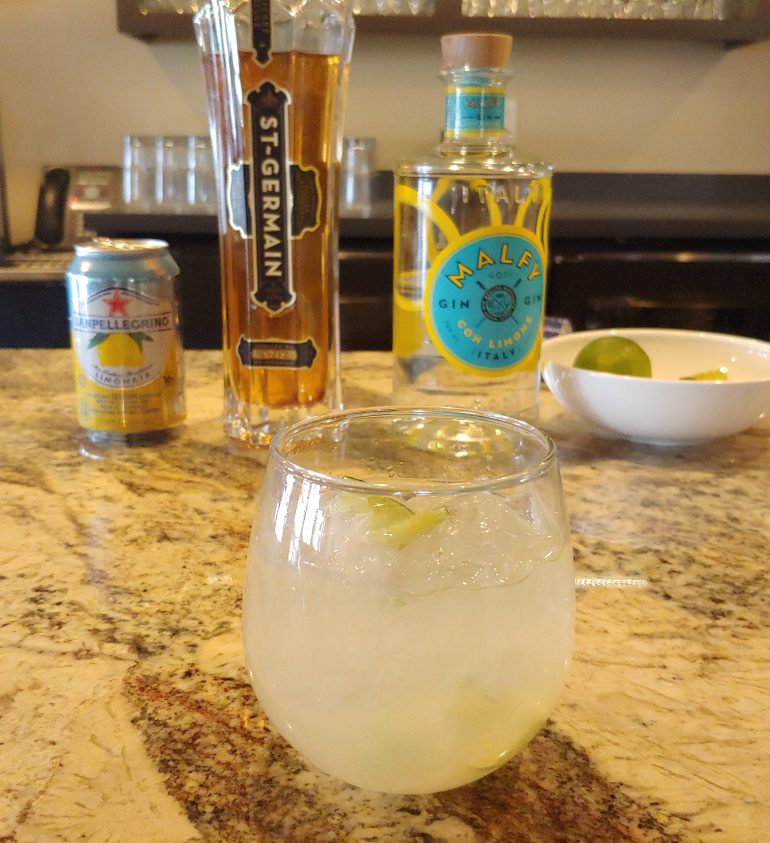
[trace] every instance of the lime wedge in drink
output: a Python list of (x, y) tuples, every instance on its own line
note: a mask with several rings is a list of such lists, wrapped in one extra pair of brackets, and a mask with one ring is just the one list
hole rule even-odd
[(623, 375), (651, 378), (651, 363), (647, 354), (638, 343), (630, 339), (618, 336), (606, 336), (595, 339), (582, 348), (575, 358), (573, 366), (577, 368)]
[(366, 501), (374, 525), (387, 529), (392, 525), (408, 518), (412, 516), (412, 511), (406, 504), (393, 498), (382, 496), (371, 495), (366, 497)]
[(336, 500), (336, 510), (368, 515), (369, 530), (374, 531), (382, 542), (398, 549), (402, 548), (420, 535), (450, 516), (446, 507), (437, 507), (433, 509), (415, 513), (404, 503), (394, 498), (386, 496), (360, 494), (352, 492), (340, 492)]
[(384, 530), (385, 543), (400, 549), (404, 547), (419, 536), (448, 518), (450, 512), (444, 507), (438, 507), (433, 509), (413, 514), (405, 518), (396, 521), (387, 525)]

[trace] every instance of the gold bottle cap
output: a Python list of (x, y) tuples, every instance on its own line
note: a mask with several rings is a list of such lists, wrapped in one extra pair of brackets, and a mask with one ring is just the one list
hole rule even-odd
[(441, 46), (444, 66), (452, 68), (503, 68), (507, 67), (512, 47), (512, 37), (506, 34), (486, 33), (459, 33), (441, 36)]

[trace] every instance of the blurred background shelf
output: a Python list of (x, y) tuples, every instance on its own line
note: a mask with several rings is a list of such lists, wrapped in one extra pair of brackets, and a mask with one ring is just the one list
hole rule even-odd
[[(770, 176), (561, 173), (555, 174), (547, 305), (549, 314), (568, 318), (576, 329), (628, 325), (698, 329), (746, 335), (770, 341)], [(214, 216), (130, 214), (116, 210), (86, 215), (86, 228), (106, 236), (165, 238), (181, 270), (181, 305), (184, 341), (186, 348), (217, 348), (221, 346), (221, 308), (217, 222)], [(341, 335), (343, 348), (387, 350), (391, 348), (393, 227), (392, 200), (381, 199), (367, 217), (342, 217), (339, 230)], [(63, 269), (58, 279), (25, 280), (0, 266), (0, 346), (66, 346), (68, 341)]]
[[(581, 17), (468, 16), (462, 14), (461, 0), (437, 0), (433, 15), (359, 15), (357, 30), (359, 34), (436, 34), (464, 30), (508, 32), (515, 36), (547, 37), (626, 38), (643, 38), (721, 42), (728, 47), (770, 39), (770, 2), (766, 0), (727, 0), (725, 20), (665, 19), (614, 19)], [(192, 15), (171, 12), (145, 13), (140, 12), (141, 0), (116, 0), (118, 29), (124, 34), (144, 40), (175, 41), (193, 39)]]

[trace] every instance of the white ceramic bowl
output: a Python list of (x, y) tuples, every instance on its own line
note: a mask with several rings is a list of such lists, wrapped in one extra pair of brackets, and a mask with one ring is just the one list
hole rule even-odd
[[(621, 328), (577, 332), (545, 340), (542, 350), (543, 376), (548, 387), (560, 403), (577, 415), (601, 427), (636, 441), (664, 445), (693, 444), (736, 433), (750, 427), (770, 412), (770, 343), (748, 338), (703, 332), (670, 329)], [(572, 364), (579, 350), (593, 339), (609, 335), (623, 336), (636, 341), (650, 356), (653, 378), (632, 377), (573, 368)], [(727, 381), (684, 381), (679, 378), (722, 367), (727, 367)]]

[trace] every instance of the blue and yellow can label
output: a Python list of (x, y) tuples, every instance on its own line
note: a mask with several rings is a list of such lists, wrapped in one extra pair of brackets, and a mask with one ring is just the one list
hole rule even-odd
[(545, 263), (540, 245), (528, 231), (511, 226), (495, 226), (476, 230), (450, 243), (433, 262), (426, 284), (424, 298), (424, 315), (429, 336), (444, 358), (461, 370), (485, 376), (504, 376), (518, 368), (527, 368), (529, 360), (536, 360), (543, 317), (545, 290)]

